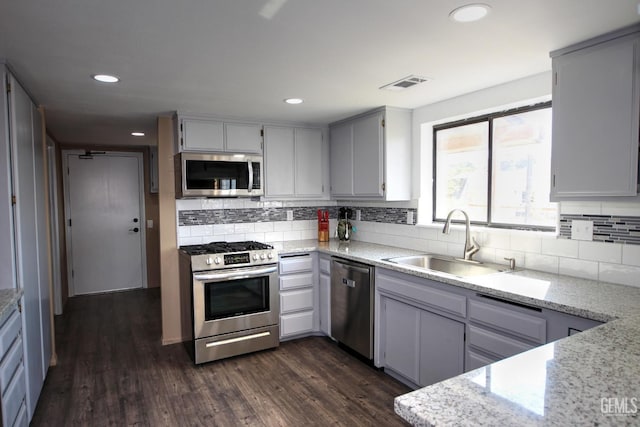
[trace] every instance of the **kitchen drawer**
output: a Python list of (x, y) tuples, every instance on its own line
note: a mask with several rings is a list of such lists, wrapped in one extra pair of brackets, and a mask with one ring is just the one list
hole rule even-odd
[(281, 323), (280, 328), (281, 332), (281, 336), (293, 335), (312, 331), (313, 327), (313, 311), (304, 312), (281, 315)]
[(531, 341), (542, 344), (546, 343), (546, 320), (542, 318), (537, 317), (505, 307), (489, 304), (474, 300), (470, 300), (469, 307), (469, 320), (498, 329), (518, 336)]
[(389, 275), (379, 273), (376, 277), (376, 286), (379, 291), (387, 292), (419, 302), (423, 305), (462, 317), (466, 317), (466, 297), (431, 287), (428, 282), (424, 279), (424, 283), (416, 283)]
[(21, 364), (2, 398), (2, 420), (4, 426), (11, 426), (16, 418), (25, 400), (26, 392), (25, 373), (24, 368)]
[(4, 393), (11, 379), (22, 361), (23, 352), (22, 339), (18, 338), (14, 342), (12, 347), (3, 359), (0, 365), (0, 391)]
[(511, 338), (497, 334), (481, 328), (470, 325), (468, 325), (468, 332), (467, 341), (469, 345), (488, 352), (502, 358), (510, 357), (515, 354), (520, 353), (535, 347), (534, 345), (529, 345)]
[(304, 289), (300, 290), (296, 290), (284, 292), (280, 294), (280, 305), (281, 313), (285, 313), (297, 311), (313, 309), (313, 289)]
[(303, 274), (298, 274), (294, 275), (280, 276), (280, 289), (285, 290), (303, 287), (309, 287), (313, 286), (313, 273), (307, 273)]
[(5, 322), (0, 329), (0, 355), (6, 354), (13, 342), (16, 338), (20, 332), (21, 328), (21, 320), (19, 311), (16, 308), (13, 312)]
[(279, 274), (288, 274), (301, 272), (312, 271), (313, 269), (313, 259), (310, 254), (306, 254), (301, 256), (281, 257), (279, 264)]
[(498, 359), (490, 358), (475, 352), (469, 349), (466, 351), (465, 364), (465, 372), (466, 372), (488, 365), (498, 361)]
[(320, 272), (328, 274), (330, 274), (331, 268), (331, 262), (330, 258), (320, 258), (319, 263), (319, 268)]

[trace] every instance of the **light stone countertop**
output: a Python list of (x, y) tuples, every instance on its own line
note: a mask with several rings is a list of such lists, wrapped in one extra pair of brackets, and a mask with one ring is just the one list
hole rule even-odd
[(353, 241), (345, 245), (333, 240), (326, 243), (311, 240), (286, 242), (280, 253), (317, 251), (442, 282), (499, 297), (609, 323), (534, 349), (444, 381), (397, 397), (395, 401), (395, 412), (412, 425), (430, 426), (461, 425), (548, 425), (640, 425), (640, 305), (640, 288), (526, 270), (494, 274), (465, 279), (445, 274), (426, 272), (381, 260), (385, 258), (421, 253), (405, 249)]
[(23, 292), (22, 290), (10, 289), (0, 289), (0, 325), (4, 322), (6, 315), (10, 312), (12, 308), (22, 296)]

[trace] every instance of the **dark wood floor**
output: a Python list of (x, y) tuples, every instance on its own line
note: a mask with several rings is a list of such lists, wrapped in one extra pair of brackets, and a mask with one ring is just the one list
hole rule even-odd
[(393, 411), (393, 397), (409, 391), (405, 386), (351, 356), (326, 338), (313, 337), (283, 343), (279, 348), (197, 366), (193, 365), (182, 345), (161, 346), (160, 342), (161, 330), (160, 295), (159, 289), (152, 289), (70, 298), (65, 314), (56, 318), (58, 366), (50, 368), (31, 426), (99, 426), (114, 425), (159, 426), (235, 426), (372, 425), (381, 426), (404, 425)]

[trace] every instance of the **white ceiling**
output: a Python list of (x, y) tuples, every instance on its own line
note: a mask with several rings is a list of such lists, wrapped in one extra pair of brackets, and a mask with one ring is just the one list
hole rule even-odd
[[(45, 106), (48, 129), (59, 142), (93, 144), (155, 144), (156, 116), (177, 110), (233, 118), (324, 124), (382, 105), (413, 108), (551, 69), (548, 52), (640, 21), (637, 0), (482, 0), (493, 9), (484, 21), (457, 25), (447, 17), (452, 8), (471, 2), (460, 0), (115, 0), (24, 0), (3, 2), (0, 6), (0, 57), (5, 59), (38, 102)], [(382, 91), (377, 88), (411, 74), (429, 77), (431, 81), (403, 92)], [(112, 87), (89, 79), (95, 73), (116, 73), (123, 81)], [(306, 102), (295, 107), (282, 102), (286, 97), (302, 97)], [(147, 137), (138, 140), (128, 134), (134, 130), (147, 131)]]

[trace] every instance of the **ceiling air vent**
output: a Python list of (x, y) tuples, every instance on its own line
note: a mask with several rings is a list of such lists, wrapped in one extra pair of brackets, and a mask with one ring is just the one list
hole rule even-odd
[(379, 88), (383, 89), (395, 91), (399, 91), (407, 89), (421, 83), (428, 81), (426, 77), (411, 75), (402, 79), (386, 85)]

